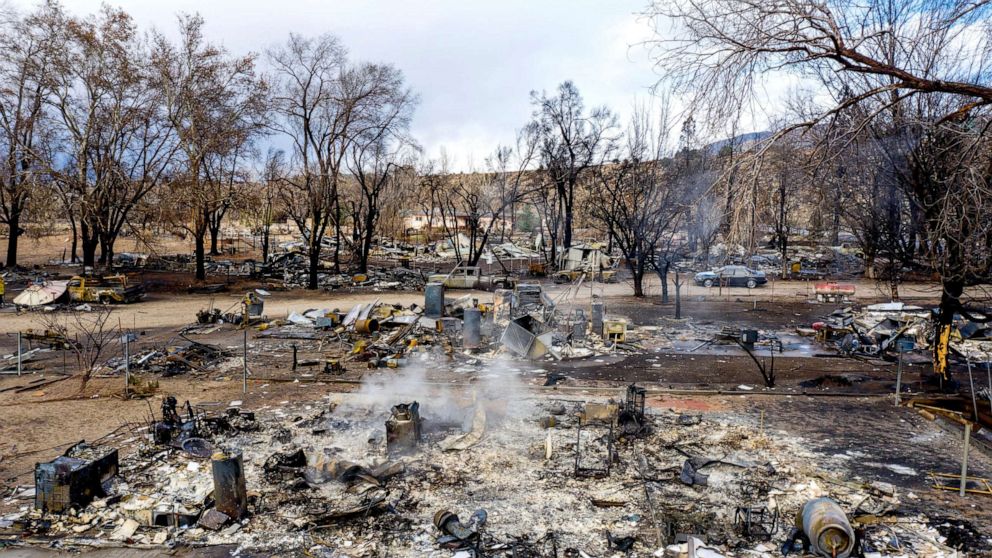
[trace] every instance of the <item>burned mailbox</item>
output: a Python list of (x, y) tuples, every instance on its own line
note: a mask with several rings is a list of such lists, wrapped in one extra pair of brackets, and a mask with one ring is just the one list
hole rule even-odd
[(35, 508), (44, 511), (60, 513), (74, 507), (86, 507), (94, 498), (104, 496), (103, 483), (118, 474), (119, 464), (117, 449), (92, 446), (80, 442), (72, 447), (63, 455), (49, 462), (35, 464)]
[(397, 453), (404, 453), (414, 450), (422, 439), (422, 427), (418, 401), (407, 404), (399, 404), (393, 407), (391, 416), (386, 422), (386, 431), (387, 451), (392, 454)]

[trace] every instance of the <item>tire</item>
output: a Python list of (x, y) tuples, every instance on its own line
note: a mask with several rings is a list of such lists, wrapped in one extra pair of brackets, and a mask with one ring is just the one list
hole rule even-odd
[(756, 287), (758, 285), (757, 284), (756, 280), (752, 278), (753, 279), (748, 279), (747, 283), (746, 285), (748, 289), (752, 289)]
[(712, 279), (705, 279), (702, 284), (703, 286), (708, 288), (713, 286), (714, 282)]

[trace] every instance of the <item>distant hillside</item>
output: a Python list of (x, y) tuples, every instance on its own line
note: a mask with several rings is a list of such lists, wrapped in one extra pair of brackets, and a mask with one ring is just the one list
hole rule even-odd
[(718, 153), (723, 147), (732, 144), (737, 149), (746, 148), (754, 143), (765, 139), (771, 136), (773, 132), (767, 131), (762, 131), (743, 134), (734, 137), (721, 140), (709, 144), (703, 148), (714, 154)]

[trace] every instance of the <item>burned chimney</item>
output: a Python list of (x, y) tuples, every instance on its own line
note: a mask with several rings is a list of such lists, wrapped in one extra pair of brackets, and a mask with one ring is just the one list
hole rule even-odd
[(387, 451), (391, 454), (407, 453), (414, 450), (420, 442), (422, 437), (422, 426), (419, 411), (419, 403), (415, 401), (408, 404), (399, 404), (393, 407), (391, 416), (386, 422), (386, 431)]

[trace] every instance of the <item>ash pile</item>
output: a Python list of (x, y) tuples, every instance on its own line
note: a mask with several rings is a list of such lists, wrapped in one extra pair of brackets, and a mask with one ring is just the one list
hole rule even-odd
[[(25, 487), (9, 498), (35, 498), (35, 503), (0, 520), (6, 542), (49, 545), (54, 539), (60, 548), (125, 545), (163, 550), (180, 545), (235, 545), (238, 553), (322, 556), (668, 556), (770, 556), (784, 549), (823, 556), (884, 555), (952, 556), (953, 551), (927, 518), (902, 511), (899, 492), (888, 484), (864, 482), (846, 470), (820, 469), (830, 456), (815, 454), (802, 441), (780, 435), (733, 416), (679, 414), (651, 409), (649, 393), (633, 384), (610, 399), (541, 398), (522, 390), (510, 370), (494, 366), (461, 385), (430, 380), (434, 362), (365, 384), (355, 393), (334, 394), (319, 403), (260, 407), (252, 411), (198, 407), (166, 398), (155, 421), (37, 467), (35, 488)], [(54, 493), (66, 495), (57, 507), (46, 503)], [(49, 490), (55, 484), (83, 489)]]

